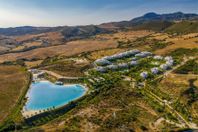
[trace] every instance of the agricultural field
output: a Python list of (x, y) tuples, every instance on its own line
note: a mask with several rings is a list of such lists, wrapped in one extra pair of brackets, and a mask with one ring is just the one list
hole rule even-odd
[(11, 66), (1, 65), (0, 68), (0, 84), (1, 82), (0, 89), (0, 111), (0, 124), (9, 117), (9, 118), (13, 118), (16, 120), (20, 120), (20, 117), (17, 112), (20, 112), (17, 110), (19, 106), (17, 105), (21, 104), (19, 102), (22, 98), (26, 92), (27, 89), (29, 84), (29, 75), (24, 68), (17, 66)]

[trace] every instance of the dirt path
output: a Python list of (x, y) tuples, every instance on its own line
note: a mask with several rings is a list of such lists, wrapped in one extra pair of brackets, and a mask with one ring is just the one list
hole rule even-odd
[[(198, 129), (197, 125), (193, 123), (189, 123), (180, 113), (175, 110), (172, 106), (168, 104), (168, 102), (162, 99), (158, 96), (147, 89), (145, 87), (145, 90), (147, 93), (148, 94), (162, 105), (164, 105), (169, 109), (170, 113), (173, 113), (181, 123), (180, 126), (185, 126), (183, 127), (188, 126), (190, 128), (194, 128)], [(186, 64), (187, 61), (194, 59), (194, 57), (190, 57), (192, 58), (184, 59), (184, 61), (182, 63), (176, 66), (169, 71), (165, 72), (165, 74), (161, 76), (159, 76), (159, 77), (154, 80), (156, 80), (162, 77), (166, 77), (167, 76), (176, 69), (185, 64)]]
[(54, 72), (46, 70), (41, 70), (41, 71), (46, 73), (57, 78), (58, 79), (73, 79), (71, 80), (77, 79), (75, 80), (82, 78), (80, 77), (69, 77), (63, 76)]

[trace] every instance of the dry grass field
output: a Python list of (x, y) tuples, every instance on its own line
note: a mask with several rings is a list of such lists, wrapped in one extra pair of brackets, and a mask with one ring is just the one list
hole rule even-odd
[(29, 59), (44, 59), (48, 57), (52, 57), (56, 55), (70, 56), (78, 54), (85, 52), (99, 50), (110, 48), (114, 48), (117, 47), (117, 43), (110, 41), (103, 41), (85, 40), (81, 40), (77, 41), (73, 41), (65, 44), (64, 45), (54, 46), (43, 48), (34, 49), (29, 51), (17, 53), (12, 53), (1, 55), (0, 56), (0, 62), (9, 61), (14, 61), (18, 59), (24, 59), (22, 58)]
[(25, 64), (27, 67), (28, 69), (29, 67), (29, 69), (37, 66), (42, 63), (43, 60), (38, 60), (34, 61), (26, 61)]
[[(192, 79), (196, 79), (197, 77), (196, 75), (190, 74), (170, 74), (167, 78), (163, 79), (163, 80), (160, 84), (162, 88), (162, 90), (166, 93), (167, 93), (174, 98), (177, 96), (178, 97), (180, 96), (182, 92), (186, 90), (188, 87), (189, 89), (189, 80)], [(198, 81), (197, 79), (194, 83), (198, 88)]]
[(24, 45), (17, 46), (17, 47), (12, 49), (11, 51), (16, 51), (23, 50), (23, 49), (35, 46), (41, 46), (42, 44), (42, 42), (35, 41), (33, 42), (27, 42), (22, 44)]
[(33, 39), (39, 37), (43, 36), (44, 34), (28, 35), (30, 34), (27, 35), (19, 36), (14, 37), (14, 38), (17, 42), (21, 42)]
[(22, 94), (22, 93), (27, 86), (28, 84), (28, 76), (24, 69), (20, 67), (16, 66), (0, 66), (0, 94), (0, 123), (5, 119), (14, 107), (16, 104), (19, 98)]
[[(196, 98), (192, 103), (188, 103), (192, 100), (193, 97), (197, 98), (194, 96), (198, 95), (198, 89), (197, 91), (198, 85), (198, 76), (193, 74), (170, 74), (167, 78), (163, 79), (161, 83), (159, 84), (160, 86), (160, 90), (167, 94), (171, 98), (171, 102), (174, 102), (179, 100), (180, 103), (188, 109), (188, 113), (189, 112), (191, 117), (194, 118), (195, 123), (198, 123), (198, 101)], [(194, 95), (191, 93), (193, 87), (195, 88)], [(192, 82), (192, 84), (191, 85), (191, 80)], [(180, 109), (182, 109), (181, 107)]]
[(116, 49), (109, 49), (97, 51), (93, 52), (86, 56), (90, 59), (93, 60), (99, 59), (103, 57), (112, 55), (120, 52), (124, 51), (124, 49), (114, 48)]
[(14, 37), (13, 38), (18, 42), (22, 42), (34, 39), (41, 39), (55, 41), (59, 40), (64, 38), (60, 32), (51, 32), (47, 33), (44, 33), (32, 35), (31, 34), (27, 35), (20, 36)]
[[(0, 62), (9, 61), (14, 61), (18, 59), (44, 59), (48, 57), (52, 57), (57, 55), (70, 56), (82, 53), (91, 51), (95, 51), (113, 48), (116, 48), (118, 45), (118, 40), (129, 40), (133, 41), (137, 38), (146, 36), (151, 34), (153, 32), (145, 31), (129, 31), (123, 32), (125, 31), (121, 32), (120, 32), (112, 34), (106, 34), (98, 35), (88, 39), (78, 40), (69, 42), (62, 45), (58, 45), (56, 44), (61, 44), (60, 43), (63, 38), (63, 36), (62, 35), (55, 32), (48, 33), (44, 34), (34, 35), (28, 35), (16, 37), (15, 40), (19, 42), (30, 40), (35, 38), (39, 38), (39, 40), (45, 40), (49, 41), (51, 46), (43, 48), (33, 49), (32, 50), (18, 53), (10, 53), (2, 55), (0, 55)], [(37, 40), (33, 40), (35, 41), (23, 43), (25, 44), (14, 49), (12, 50), (20, 50), (26, 47), (39, 46), (43, 43)], [(53, 45), (57, 45), (58, 46), (52, 46)]]
[(41, 68), (41, 69), (46, 70), (48, 70), (54, 72), (63, 76), (72, 77), (82, 77), (84, 76), (84, 72), (89, 69), (91, 68), (91, 66), (90, 62), (85, 59), (81, 59), (79, 58), (77, 59), (71, 59), (58, 61), (51, 64), (46, 65), (48, 66), (42, 67)]
[(194, 33), (190, 34), (180, 36), (172, 37), (171, 37), (166, 34), (159, 34), (151, 38), (159, 39), (157, 40), (161, 40), (165, 39), (166, 42), (172, 42), (173, 44), (162, 49), (160, 49), (154, 52), (157, 54), (159, 54), (163, 55), (171, 52), (172, 51), (173, 51), (179, 48), (185, 48), (187, 49), (198, 48), (198, 44), (195, 42), (198, 41), (198, 36), (197, 38), (198, 33)]
[(117, 33), (111, 34), (107, 34), (97, 35), (96, 38), (99, 39), (110, 40), (115, 41), (119, 40), (122, 41), (131, 40), (131, 41), (136, 39), (139, 38), (152, 34), (154, 32), (143, 30), (139, 31), (121, 31)]

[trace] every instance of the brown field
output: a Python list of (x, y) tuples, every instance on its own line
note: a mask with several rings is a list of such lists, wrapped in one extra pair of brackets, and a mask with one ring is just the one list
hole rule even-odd
[(2, 52), (8, 50), (9, 50), (9, 48), (2, 46), (0, 46), (0, 52)]
[(80, 58), (76, 59), (73, 59), (63, 60), (55, 62), (52, 64), (50, 64), (44, 67), (39, 68), (45, 70), (46, 70), (54, 72), (63, 76), (70, 77), (80, 77), (84, 76), (84, 72), (88, 69), (92, 67), (91, 66), (90, 62), (85, 59), (81, 59)]
[(160, 49), (154, 52), (157, 54), (159, 54), (163, 55), (175, 50), (175, 49), (182, 48), (192, 49), (193, 48), (198, 48), (198, 44), (195, 42), (198, 41), (198, 37), (195, 37), (198, 35), (197, 33), (193, 33), (193, 34), (182, 35), (182, 36), (171, 37), (166, 34), (159, 34), (153, 38), (160, 40), (163, 40), (165, 37), (166, 42), (172, 42), (173, 44), (166, 47), (162, 49)]
[(22, 44), (24, 45), (17, 46), (17, 47), (12, 49), (11, 51), (15, 51), (24, 50), (22, 49), (31, 47), (36, 46), (41, 46), (42, 44), (42, 42), (35, 41), (33, 42), (29, 42)]
[(19, 98), (22, 94), (22, 93), (27, 86), (28, 82), (28, 78), (27, 74), (24, 69), (20, 68), (22, 67), (14, 66), (0, 66), (0, 94), (0, 122), (2, 122), (8, 115), (9, 114), (16, 104)]
[(60, 32), (51, 32), (47, 33), (43, 33), (34, 35), (25, 35), (21, 36), (13, 37), (16, 41), (21, 42), (29, 40), (36, 38), (41, 38), (47, 40), (54, 40), (63, 39), (64, 38)]
[(64, 36), (59, 32), (48, 32), (50, 33), (45, 33), (34, 35), (27, 35), (14, 37), (14, 39), (18, 42), (22, 42), (22, 44), (18, 46), (17, 47), (12, 49), (11, 51), (14, 51), (23, 50), (23, 49), (35, 46), (41, 46), (43, 45), (43, 41), (47, 42), (49, 46), (55, 45), (59, 45), (63, 43)]
[[(29, 51), (17, 53), (12, 53), (1, 55), (0, 56), (0, 62), (9, 61), (14, 61), (18, 59), (44, 59), (48, 57), (52, 57), (57, 55), (70, 56), (86, 52), (93, 51), (102, 50), (111, 48), (115, 48), (118, 46), (117, 41), (120, 40), (134, 40), (137, 38), (141, 37), (146, 36), (152, 33), (153, 32), (145, 31), (128, 31), (124, 32), (120, 32), (113, 34), (108, 34), (98, 35), (88, 39), (73, 41), (66, 43), (62, 45), (58, 45), (57, 44), (61, 44), (63, 37), (60, 33), (54, 32), (36, 35), (28, 35), (16, 37), (14, 38), (19, 42), (33, 39), (34, 38), (39, 38), (39, 40), (46, 40), (50, 42), (51, 47), (40, 48), (31, 50)], [(13, 50), (18, 50), (29, 47), (36, 46), (40, 46), (42, 43), (40, 41), (36, 40), (35, 41), (29, 42), (24, 45), (18, 47)], [(53, 45), (57, 45), (57, 46), (51, 46)]]
[(34, 35), (26, 35), (14, 37), (15, 40), (19, 42), (21, 42), (29, 40), (34, 38), (43, 36), (45, 34), (38, 34)]
[(50, 32), (48, 33), (44, 33), (46, 34), (42, 36), (39, 38), (46, 40), (52, 41), (56, 41), (64, 39), (64, 36), (59, 32)]
[(98, 39), (102, 39), (106, 40), (104, 39), (116, 41), (118, 40), (123, 41), (129, 40), (127, 39), (131, 40), (135, 40), (134, 39), (146, 36), (151, 34), (154, 33), (149, 31), (143, 30), (139, 31), (127, 31), (125, 32), (121, 31), (117, 33), (111, 34), (107, 34), (97, 35), (96, 38)]
[(189, 81), (193, 79), (194, 81), (193, 83), (195, 87), (198, 87), (198, 76), (193, 74), (170, 74), (167, 78), (163, 79), (161, 83), (160, 84), (160, 89), (165, 93), (169, 95), (169, 97), (171, 97), (173, 102), (177, 100), (177, 99), (188, 107), (189, 112), (190, 112), (192, 117), (194, 118), (196, 123), (198, 123), (198, 102), (197, 100), (193, 103), (191, 105), (187, 105), (187, 101), (188, 101), (190, 97), (189, 96), (191, 95), (184, 94), (190, 87), (190, 83)]
[(110, 49), (97, 51), (90, 53), (87, 57), (92, 60), (94, 60), (99, 59), (103, 57), (112, 55), (117, 53), (125, 51), (123, 50), (125, 49), (120, 49), (116, 48), (114, 49)]
[(25, 65), (29, 68), (33, 68), (33, 67), (37, 66), (42, 63), (43, 60), (38, 60), (36, 61), (25, 61)]
[(80, 40), (78, 41), (74, 41), (64, 44), (65, 45), (53, 46), (44, 48), (40, 48), (29, 51), (18, 53), (12, 53), (8, 54), (0, 55), (0, 62), (9, 61), (14, 61), (18, 59), (24, 59), (22, 58), (29, 59), (35, 59), (33, 58), (40, 59), (44, 59), (48, 57), (52, 57), (56, 55), (70, 56), (78, 54), (85, 52), (99, 50), (110, 48), (115, 48), (117, 47), (117, 43), (110, 41), (104, 41), (86, 40)]
[[(185, 90), (189, 87), (189, 82), (187, 82), (191, 79), (193, 79), (197, 78), (197, 76), (192, 74), (171, 74), (160, 83), (163, 88), (162, 90), (167, 93), (174, 97), (176, 96), (180, 96), (181, 92)], [(198, 87), (198, 79), (194, 84)]]

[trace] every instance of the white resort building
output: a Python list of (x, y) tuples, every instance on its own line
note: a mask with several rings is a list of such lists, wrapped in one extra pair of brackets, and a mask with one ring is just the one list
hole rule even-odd
[(135, 57), (141, 57), (142, 58), (147, 57), (152, 55), (152, 53), (151, 52), (143, 51), (145, 52), (141, 52), (135, 55)]
[(148, 77), (148, 72), (144, 72), (140, 73), (140, 76), (145, 79)]
[(102, 67), (96, 67), (95, 70), (99, 72), (103, 73), (107, 71), (106, 68)]
[[(113, 71), (117, 71), (125, 69), (129, 69), (130, 67), (137, 66), (137, 65), (141, 67), (141, 65), (138, 65), (140, 61), (139, 62), (139, 58), (140, 60), (144, 58), (151, 58), (155, 60), (151, 62), (152, 67), (149, 72), (145, 71), (140, 73), (140, 76), (145, 79), (149, 76), (149, 73), (156, 75), (156, 74), (160, 73), (161, 70), (167, 70), (173, 66), (174, 65), (174, 61), (172, 57), (170, 56), (163, 57), (159, 55), (155, 55), (155, 57), (151, 52), (145, 51), (141, 52), (138, 50), (131, 50), (125, 52), (116, 54), (109, 56), (107, 56), (97, 60), (94, 62), (96, 66), (96, 71), (103, 73), (108, 71), (109, 70)], [(123, 63), (119, 63), (120, 61), (115, 61), (118, 59), (124, 59), (122, 60), (121, 61)], [(160, 60), (161, 60), (165, 61), (164, 65)], [(137, 71), (138, 73), (140, 72), (138, 71)], [(128, 59), (125, 59), (126, 58)]]
[(155, 67), (151, 69), (151, 73), (156, 74), (160, 73), (159, 72), (159, 68)]
[(169, 66), (167, 64), (163, 64), (159, 66), (161, 67), (160, 68), (163, 70), (168, 70)]
[(135, 66), (139, 63), (136, 61), (132, 61), (128, 64), (131, 66)]
[(161, 56), (155, 55), (157, 56), (152, 57), (157, 60), (162, 60), (164, 58)]
[(127, 63), (121, 63), (119, 65), (118, 63), (118, 67), (121, 69), (124, 69), (129, 67)]
[(110, 70), (117, 70), (118, 68), (118, 66), (113, 64), (111, 65), (106, 66), (107, 69)]
[(99, 59), (95, 61), (95, 64), (99, 66), (101, 66), (110, 65), (111, 63), (111, 62), (105, 59)]

